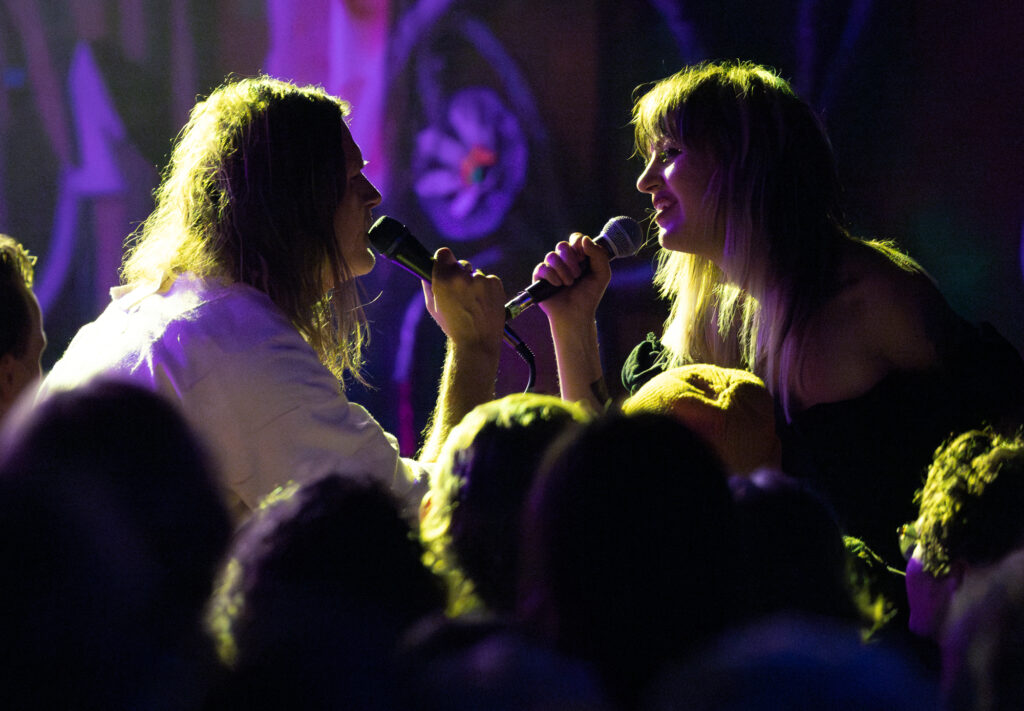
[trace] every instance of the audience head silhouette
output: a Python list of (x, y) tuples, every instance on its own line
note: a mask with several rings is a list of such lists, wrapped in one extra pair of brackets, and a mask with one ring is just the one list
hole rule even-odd
[(35, 257), (29, 254), (19, 243), (9, 236), (0, 234), (0, 419), (7, 412), (22, 393), (41, 376), (41, 356), (47, 344), (40, 307), (32, 291)]
[(703, 440), (675, 419), (665, 415), (641, 414), (633, 416), (610, 415), (583, 427), (557, 442), (541, 467), (529, 497), (523, 524), (524, 544), (519, 613), (528, 626), (562, 650), (595, 662), (613, 697), (627, 703), (660, 663), (684, 654), (733, 621), (739, 554), (734, 504), (721, 463)]
[(1007, 436), (990, 429), (969, 431), (952, 439), (937, 451), (919, 496), (920, 510), (918, 520), (901, 528), (901, 546), (907, 555), (906, 584), (910, 608), (910, 629), (919, 635), (940, 640), (950, 604), (965, 579), (995, 563), (1024, 543), (1024, 439), (1020, 436)]
[(422, 550), (392, 495), (374, 480), (333, 474), (281, 488), (267, 497), (238, 533), (211, 608), (209, 623), (218, 643), (221, 658), (232, 671), (222, 691), (221, 701), (230, 706), (249, 707), (253, 704), (273, 707), (332, 708), (388, 708), (394, 688), (393, 656), (400, 636), (417, 619), (444, 609), (443, 585), (421, 564)]
[(420, 531), (435, 570), (448, 578), (451, 588), (451, 611), (457, 614), (475, 606), (475, 597), (491, 611), (509, 613), (515, 606), (515, 579), (518, 571), (520, 512), (538, 464), (547, 447), (565, 430), (590, 418), (587, 410), (578, 404), (572, 404), (552, 396), (535, 394), (514, 394), (483, 404), (472, 410), (450, 434), (443, 449), (421, 511)]
[[(158, 396), (127, 384), (99, 381), (83, 389), (53, 394), (34, 409), (19, 408), (7, 424), (3, 438), (5, 454), (0, 464), (3, 558), (10, 580), (4, 587), (2, 630), (9, 650), (19, 650), (15, 663), (1, 665), (5, 694), (36, 707), (128, 707), (195, 708), (212, 676), (213, 654), (202, 627), (203, 610), (211, 590), (215, 571), (229, 540), (231, 523), (204, 452), (178, 412)], [(53, 680), (54, 669), (60, 669), (60, 683)]]

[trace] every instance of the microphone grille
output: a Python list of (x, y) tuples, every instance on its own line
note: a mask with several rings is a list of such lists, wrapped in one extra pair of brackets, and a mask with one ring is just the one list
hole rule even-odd
[(627, 216), (618, 216), (610, 219), (603, 228), (598, 238), (605, 240), (605, 244), (610, 248), (613, 258), (636, 255), (644, 241), (642, 229), (636, 220)]

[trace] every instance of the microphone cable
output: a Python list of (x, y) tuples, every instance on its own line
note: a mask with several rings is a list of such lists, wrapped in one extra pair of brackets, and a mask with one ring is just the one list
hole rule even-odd
[(526, 364), (529, 372), (527, 384), (524, 393), (532, 393), (535, 385), (536, 375), (536, 368), (535, 357), (528, 345), (507, 323), (504, 326), (504, 342), (508, 345), (513, 348)]
[[(383, 257), (423, 281), (430, 282), (433, 257), (402, 223), (384, 214), (369, 229), (368, 237), (372, 247)], [(524, 392), (532, 392), (536, 382), (536, 369), (535, 356), (524, 340), (505, 321), (503, 341), (516, 352), (526, 364), (529, 372), (527, 385)]]

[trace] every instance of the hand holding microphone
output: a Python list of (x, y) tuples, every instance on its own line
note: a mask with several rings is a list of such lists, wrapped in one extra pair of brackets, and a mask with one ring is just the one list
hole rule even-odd
[(427, 310), (455, 346), (487, 353), (497, 353), (501, 346), (501, 335), (505, 324), (503, 304), (505, 293), (500, 278), (475, 269), (466, 261), (457, 259), (450, 249), (442, 246), (435, 254), (432, 282), (422, 284)]
[[(439, 248), (436, 269), (434, 258), (403, 224), (390, 217), (382, 216), (371, 227), (368, 234), (371, 245), (384, 257), (421, 279), (424, 283), (425, 301), (430, 314), (454, 344), (488, 349), (499, 347), (504, 317), (503, 307), (504, 291), (499, 278), (467, 267), (468, 263), (458, 261), (448, 248)], [(439, 283), (432, 283), (435, 272)]]
[[(536, 371), (534, 357), (528, 346), (509, 326), (508, 322), (527, 308), (552, 296), (589, 271), (591, 256), (597, 261), (634, 254), (642, 243), (642, 233), (638, 223), (627, 217), (617, 217), (608, 222), (597, 239), (593, 241), (583, 240), (582, 235), (574, 235), (571, 243), (561, 243), (534, 272), (534, 277), (557, 276), (559, 285), (547, 280), (537, 281), (506, 304), (504, 308), (504, 339), (526, 362), (529, 368), (529, 378), (526, 391), (530, 392), (535, 381)], [(384, 257), (426, 282), (431, 282), (434, 268), (434, 259), (402, 223), (387, 216), (381, 216), (369, 230), (369, 242)], [(602, 294), (610, 276), (606, 260), (599, 265), (607, 274), (599, 289)], [(454, 257), (445, 252), (442, 257), (454, 267)], [(602, 295), (598, 292), (594, 308)], [(562, 267), (563, 271), (560, 275), (557, 267)], [(431, 304), (431, 294), (426, 298)]]
[[(603, 253), (610, 259), (634, 255), (643, 243), (641, 226), (632, 218), (620, 216), (608, 221), (597, 238), (588, 246), (582, 235), (573, 235), (572, 242), (561, 242), (534, 271), (535, 282), (506, 304), (506, 320), (511, 320), (530, 307), (549, 298), (587, 274), (590, 269), (588, 252), (599, 259)], [(372, 246), (383, 256), (426, 282), (431, 281), (434, 258), (401, 222), (387, 216), (381, 216), (369, 230), (369, 238)], [(594, 251), (599, 246), (602, 251)]]
[(560, 242), (535, 269), (533, 275), (536, 281), (506, 304), (506, 318), (514, 318), (531, 306), (546, 300), (590, 274), (592, 270), (592, 258), (597, 278), (588, 299), (595, 309), (610, 278), (607, 261), (615, 258), (634, 255), (643, 243), (642, 231), (638, 223), (629, 217), (619, 216), (608, 221), (597, 238), (592, 240), (578, 233), (573, 234), (569, 242)]

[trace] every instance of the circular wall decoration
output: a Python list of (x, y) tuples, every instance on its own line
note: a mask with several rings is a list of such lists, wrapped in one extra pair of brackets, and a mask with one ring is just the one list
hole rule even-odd
[(508, 110), (497, 93), (488, 88), (473, 87), (460, 90), (450, 99), (443, 125), (430, 125), (418, 134), (414, 159), (415, 191), (422, 207), (442, 234), (454, 240), (474, 239), (497, 228), (523, 186), (528, 162), (527, 140), (515, 114)]

